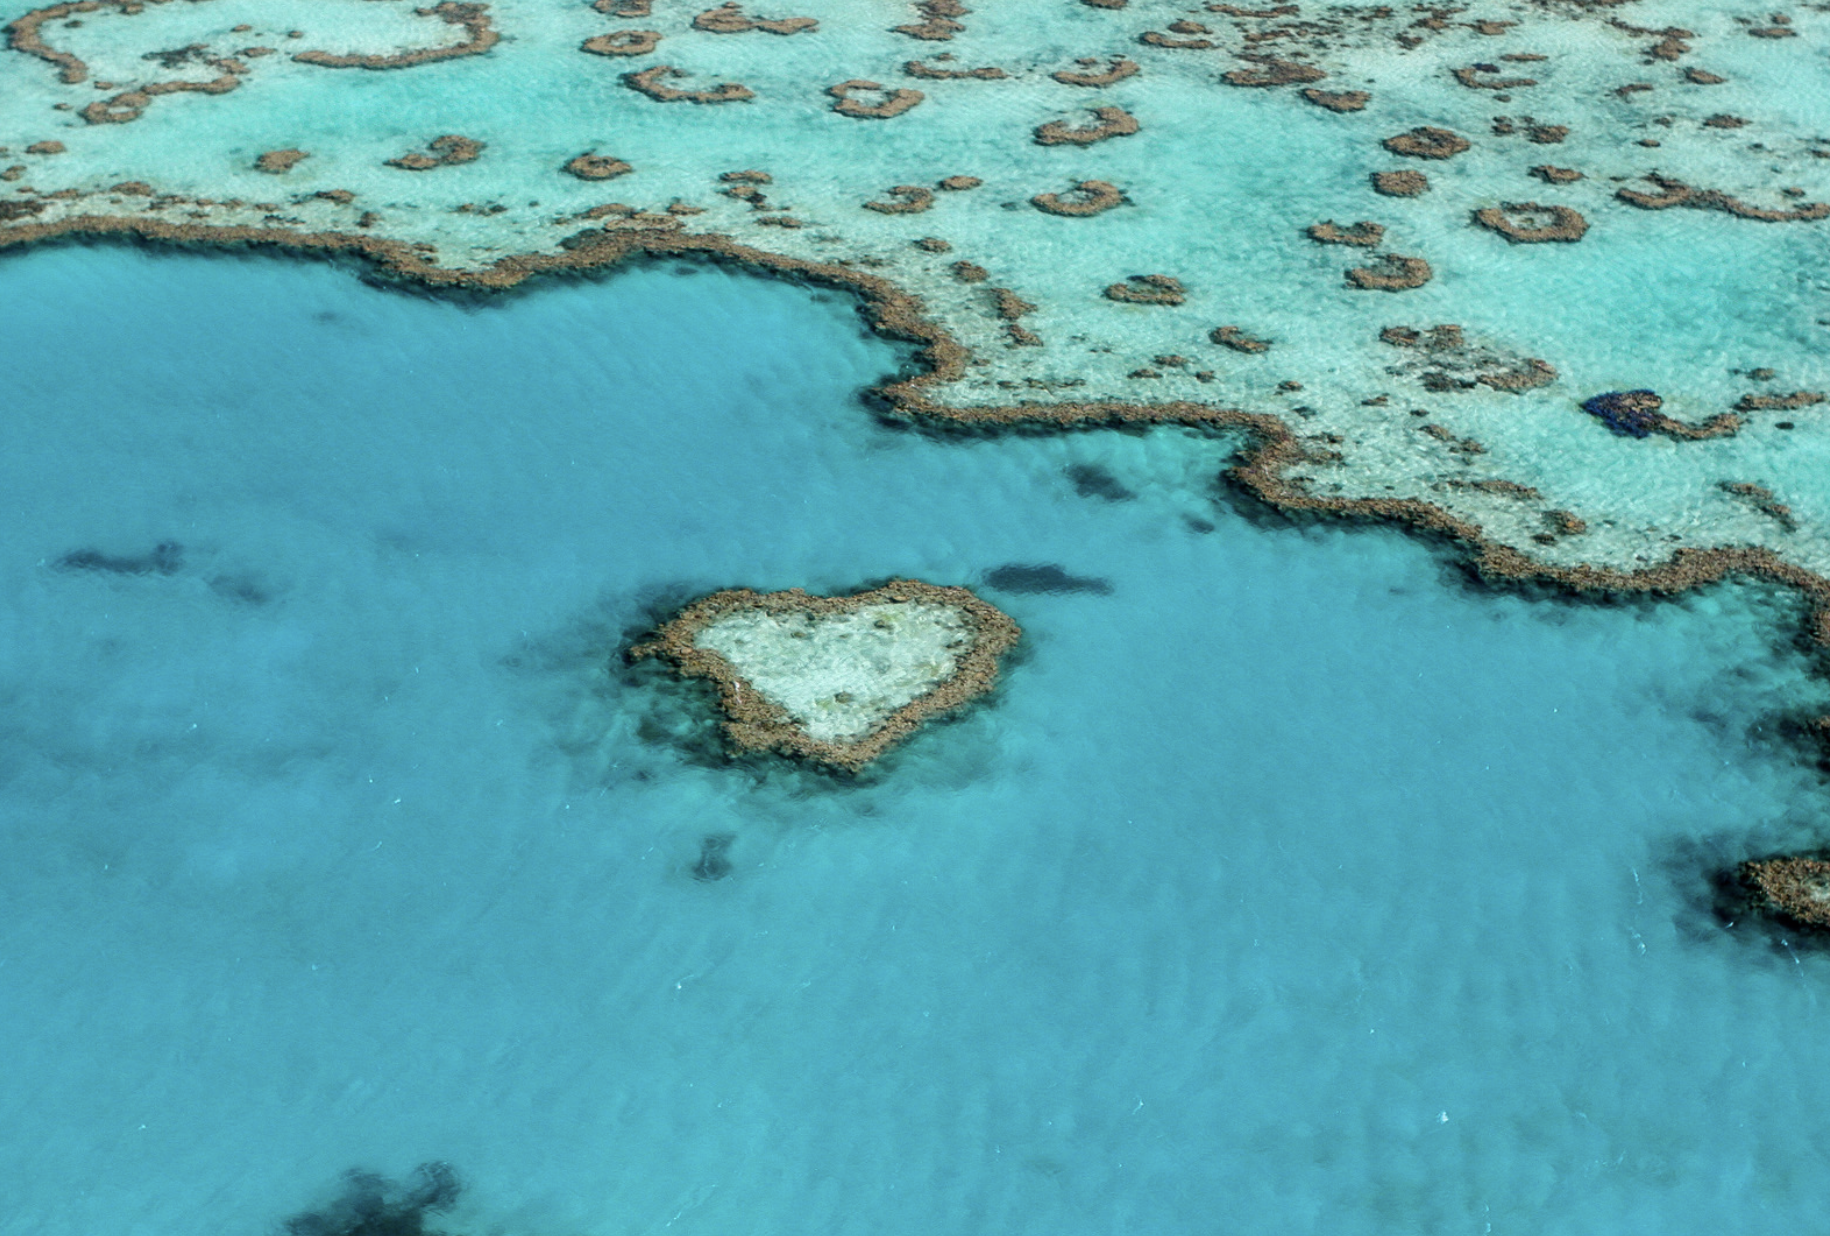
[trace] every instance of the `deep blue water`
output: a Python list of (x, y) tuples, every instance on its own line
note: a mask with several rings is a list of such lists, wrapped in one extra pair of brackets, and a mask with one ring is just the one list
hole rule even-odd
[[(1813, 838), (1823, 791), (1775, 722), (1822, 699), (1792, 643), (1793, 606), (1756, 588), (1610, 608), (1470, 588), (1442, 552), (1385, 529), (1294, 528), (1246, 518), (1218, 495), (1229, 443), (1174, 432), (946, 440), (878, 425), (857, 394), (902, 361), (834, 297), (720, 272), (648, 267), (469, 307), (366, 287), (340, 269), (278, 260), (66, 247), (0, 261), (6, 448), (0, 455), (0, 981), (0, 1234), (266, 1232), (334, 1193), (339, 1172), (448, 1159), (468, 1187), (453, 1230), (522, 1233), (1772, 1232), (1818, 1220), (1830, 1102), (1817, 1019), (1830, 959), (1718, 927), (1700, 905), (1705, 865)], [(623, 640), (664, 606), (722, 586), (853, 588), (899, 574), (972, 585), (1005, 564), (1054, 563), (1110, 592), (984, 593), (1023, 623), (1027, 640), (996, 697), (955, 724), (931, 728), (859, 783), (707, 758), (702, 698), (617, 660)], [(692, 879), (703, 837), (732, 834), (728, 879)], [(1075, 485), (1074, 466), (1104, 468), (1115, 484)]]

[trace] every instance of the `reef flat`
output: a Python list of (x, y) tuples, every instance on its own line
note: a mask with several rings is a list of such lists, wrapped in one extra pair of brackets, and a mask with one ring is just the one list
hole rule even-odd
[(776, 750), (855, 772), (932, 717), (957, 708), (989, 690), (996, 681), (999, 659), (1021, 634), (1009, 617), (966, 590), (900, 579), (881, 588), (849, 596), (817, 597), (798, 589), (766, 594), (738, 588), (704, 597), (629, 652), (632, 658), (663, 656), (688, 677), (708, 678), (717, 685), (731, 743), (739, 750)]
[[(601, 268), (643, 252), (720, 260), (852, 290), (878, 331), (918, 343), (920, 370), (881, 389), (892, 413), (948, 426), (1182, 424), (1236, 430), (1251, 440), (1235, 477), (1275, 504), (1423, 524), (1477, 547), (1485, 570), (1591, 587), (1668, 589), (1747, 572), (1830, 596), (1824, 289), (1802, 273), (1821, 264), (1830, 164), (1830, 96), (1791, 87), (1830, 41), (1830, 20), (1816, 10), (1736, 12), (1696, 0), (1350, 6), (1019, 0), (975, 10), (953, 0), (862, 6), (815, 0), (783, 8), (622, 0), (413, 4), (399, 0), (79, 0), (0, 6), (10, 49), (0, 62), (0, 247), (88, 234), (360, 254), (394, 276), (437, 285), (509, 286), (544, 272)], [(1599, 397), (1645, 391), (1661, 401), (1645, 424), (1583, 410)]]

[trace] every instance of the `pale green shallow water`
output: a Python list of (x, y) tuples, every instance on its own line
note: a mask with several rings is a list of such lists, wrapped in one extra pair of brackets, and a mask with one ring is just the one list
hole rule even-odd
[[(1824, 223), (1763, 223), (1703, 210), (1638, 211), (1613, 197), (1655, 170), (1768, 207), (1830, 199), (1830, 161), (1811, 156), (1830, 132), (1830, 95), (1818, 83), (1830, 25), (1811, 9), (1792, 14), (1796, 39), (1749, 38), (1751, 18), (1696, 0), (1595, 10), (1476, 5), (1435, 33), (1397, 19), (1310, 50), (1296, 38), (1261, 45), (1327, 65), (1326, 88), (1370, 87), (1374, 101), (1360, 114), (1332, 115), (1285, 91), (1219, 85), (1245, 45), (1230, 21), (1199, 6), (1139, 2), (1115, 13), (1061, 0), (983, 4), (946, 44), (889, 33), (914, 12), (900, 3), (794, 5), (821, 29), (789, 37), (692, 31), (693, 6), (663, 3), (651, 18), (616, 22), (579, 3), (503, 0), (489, 10), (504, 40), (488, 55), (391, 72), (323, 69), (288, 59), (299, 48), (380, 51), (453, 39), (452, 28), (393, 2), (210, 0), (47, 25), (46, 37), (95, 61), (89, 83), (60, 85), (51, 65), (15, 54), (0, 63), (0, 134), (35, 189), (99, 190), (131, 176), (167, 192), (276, 204), (278, 213), (173, 207), (154, 213), (168, 221), (344, 229), (372, 209), (378, 233), (436, 244), (447, 268), (555, 246), (585, 226), (577, 212), (611, 200), (658, 211), (675, 198), (710, 210), (688, 226), (814, 261), (857, 260), (923, 295), (931, 312), (984, 362), (938, 397), (968, 404), (1051, 397), (1029, 384), (1072, 382), (1071, 397), (1184, 398), (1287, 414), (1306, 432), (1337, 434), (1345, 461), (1311, 479), (1321, 494), (1423, 497), (1552, 562), (1644, 567), (1681, 545), (1763, 544), (1820, 573), (1830, 572), (1823, 417), (1755, 413), (1740, 436), (1703, 443), (1617, 440), (1575, 406), (1605, 389), (1654, 387), (1677, 418), (1700, 422), (1748, 394), (1830, 389), (1824, 362)], [(1377, 340), (1382, 326), (1461, 322), (1476, 339), (1552, 362), (1562, 379), (1536, 392), (1433, 394), (1386, 371), (1404, 357)], [(276, 46), (230, 95), (160, 97), (131, 125), (88, 125), (53, 104), (84, 105), (148, 72), (144, 51), (187, 44)], [(1389, 250), (1428, 257), (1436, 277), (1397, 295), (1353, 290), (1341, 277), (1365, 252), (1309, 242), (1301, 230), (1327, 218), (1384, 222)], [(1592, 226), (1577, 245), (1512, 245), (1469, 221), (1474, 209), (1521, 197), (1575, 206)], [(719, 106), (657, 103), (619, 84), (620, 73), (662, 63), (750, 85), (755, 101)], [(853, 120), (831, 112), (825, 86), (856, 76), (924, 90), (926, 102), (892, 121)], [(1097, 104), (1130, 108), (1143, 131), (1087, 148), (1034, 145), (1033, 127)], [(1090, 220), (1048, 217), (1026, 202), (1092, 176), (1119, 184), (1131, 204)], [(891, 187), (967, 172), (987, 182), (911, 216), (863, 210)], [(1468, 134), (1474, 149), (1447, 162), (1397, 159), (1380, 138), (1427, 122)], [(1506, 99), (1457, 85), (1448, 70), (1523, 50), (1551, 59), (1503, 66), (1541, 79)], [(797, 231), (759, 225), (759, 213), (716, 192), (723, 171), (768, 169), (770, 202), (808, 224)], [(1173, 273), (1188, 287), (1182, 307), (1117, 306), (1100, 289), (1144, 271)], [(415, 174), (384, 165), (446, 132), (487, 143), (477, 162)], [(1132, 56), (1144, 71), (1105, 90), (1064, 87), (1049, 76), (1080, 56)], [(1047, 346), (1008, 348), (985, 286), (1008, 285), (1039, 308), (1024, 321)], [(1136, 38), (1179, 17), (1212, 23), (1219, 47), (1201, 52), (1155, 50)], [(665, 35), (654, 54), (628, 59), (581, 54), (585, 37), (635, 27)], [(951, 66), (999, 65), (1007, 80), (939, 82), (906, 77), (903, 62), (952, 54)], [(1373, 195), (1367, 175), (1402, 164), (1427, 170), (1435, 187), (1414, 201)], [(1791, 530), (1722, 492), (1721, 482), (1764, 484), (1794, 510)], [(634, 173), (588, 185), (557, 170), (586, 149), (628, 160)], [(1548, 548), (1532, 541), (1547, 507), (1576, 509), (1591, 531)], [(1571, 135), (1555, 146), (1490, 132), (1495, 115), (1563, 124)], [(1541, 489), (1532, 504), (1443, 487), (1443, 480), (1500, 477)], [(1420, 435), (1411, 408), (1489, 450), (1470, 464)], [(1224, 322), (1277, 341), (1271, 354), (1246, 358), (1207, 341)], [(1692, 31), (1680, 61), (1648, 60), (1654, 39), (1610, 24)], [(145, 200), (101, 194), (48, 211), (143, 213)], [(256, 154), (292, 146), (312, 156), (282, 178), (253, 170)], [(1550, 187), (1527, 173), (1543, 161), (1584, 170), (1583, 182)], [(946, 270), (966, 258), (990, 269), (991, 285), (961, 286)], [(1156, 381), (1126, 376), (1167, 353), (1191, 358)], [(56, 138), (70, 147), (60, 156), (19, 156), (27, 142)], [(1694, 66), (1728, 78), (1721, 86), (1690, 85), (1680, 72)], [(1473, 32), (1475, 17), (1519, 23), (1499, 38)], [(309, 195), (341, 187), (359, 197), (335, 207)], [(950, 254), (913, 248), (924, 235), (951, 241)], [(1741, 129), (1703, 127), (1717, 113), (1748, 120)], [(462, 204), (503, 206), (503, 214), (452, 213)], [(1622, 99), (1614, 90), (1637, 80), (1656, 88)], [(1310, 9), (1301, 20), (1333, 21), (1342, 10)], [(1427, 38), (1400, 52), (1393, 34)]]
[[(1818, 1021), (1827, 961), (1722, 931), (1698, 902), (1705, 865), (1812, 839), (1822, 792), (1773, 724), (1822, 700), (1788, 643), (1793, 610), (1738, 588), (1642, 609), (1567, 606), (1466, 590), (1430, 551), (1393, 533), (1259, 529), (1208, 498), (1225, 445), (1170, 433), (948, 442), (877, 428), (853, 397), (895, 358), (858, 331), (845, 304), (753, 280), (652, 268), (473, 311), (375, 291), (324, 267), (96, 249), (44, 251), (5, 262), (10, 437), (0, 619), (0, 872), (0, 1002), (10, 1065), (0, 1076), (0, 1232), (264, 1232), (331, 1195), (341, 1170), (448, 1159), (469, 1187), (453, 1232), (1018, 1232), (1774, 1230), (1818, 1214), (1828, 1105)], [(861, 785), (698, 764), (678, 742), (705, 714), (665, 682), (605, 669), (654, 601), (728, 586), (850, 588), (893, 573), (972, 584), (1004, 563), (1053, 562), (1110, 593), (987, 594), (1025, 625), (1027, 649), (987, 708), (921, 736)], [(71, 550), (138, 556), (167, 538), (184, 546), (170, 575), (58, 569)], [(98, 367), (79, 326), (112, 305), (138, 305), (145, 330)], [(1135, 501), (1080, 497), (1064, 468), (1100, 465)], [(690, 878), (706, 834), (734, 834), (726, 880)]]

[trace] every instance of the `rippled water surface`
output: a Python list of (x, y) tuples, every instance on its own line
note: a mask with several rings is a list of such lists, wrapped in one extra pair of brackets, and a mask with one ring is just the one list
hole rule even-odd
[[(377, 290), (323, 265), (70, 247), (0, 261), (7, 444), (0, 461), (0, 1021), (0, 1233), (268, 1232), (334, 1194), (342, 1170), (448, 1160), (467, 1186), (452, 1231), (990, 1233), (1751, 1231), (1807, 1226), (1820, 1216), (1830, 1102), (1818, 1023), (1830, 960), (1719, 928), (1700, 900), (1706, 865), (1810, 839), (1822, 792), (1778, 723), (1817, 702), (1785, 600), (1739, 587), (1660, 605), (1580, 606), (1470, 588), (1440, 552), (1386, 530), (1298, 529), (1241, 515), (1214, 485), (1232, 444), (1176, 432), (942, 440), (876, 423), (857, 394), (903, 360), (831, 296), (708, 270), (653, 266), (470, 307)], [(1027, 631), (999, 693), (957, 723), (930, 729), (857, 784), (717, 758), (702, 695), (620, 665), (618, 648), (668, 606), (721, 586), (854, 588), (897, 575), (975, 585)]]

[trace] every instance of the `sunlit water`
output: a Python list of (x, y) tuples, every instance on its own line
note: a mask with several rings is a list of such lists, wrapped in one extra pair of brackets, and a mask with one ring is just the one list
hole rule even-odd
[[(0, 1233), (265, 1233), (333, 1194), (341, 1171), (449, 1160), (468, 1187), (451, 1229), (535, 1234), (702, 1233), (1774, 1232), (1820, 1217), (1830, 1105), (1818, 1026), (1830, 960), (1720, 928), (1702, 905), (1706, 864), (1809, 839), (1823, 799), (1799, 752), (1772, 736), (1815, 700), (1790, 603), (1747, 588), (1618, 609), (1530, 599), (1466, 586), (1443, 554), (1388, 530), (1297, 529), (1242, 517), (1214, 484), (1233, 444), (1180, 434), (938, 439), (875, 422), (858, 393), (903, 362), (833, 296), (721, 273), (650, 266), (473, 308), (373, 289), (329, 266), (69, 247), (0, 262), (6, 378), (0, 538)], [(668, 605), (725, 585), (846, 590), (902, 575), (978, 586), (1027, 632), (997, 694), (957, 723), (930, 728), (858, 783), (716, 758), (703, 696), (620, 662), (619, 648)], [(1110, 591), (998, 592), (984, 577), (1006, 564), (1052, 564)], [(725, 835), (728, 876), (694, 879), (705, 837)]]

